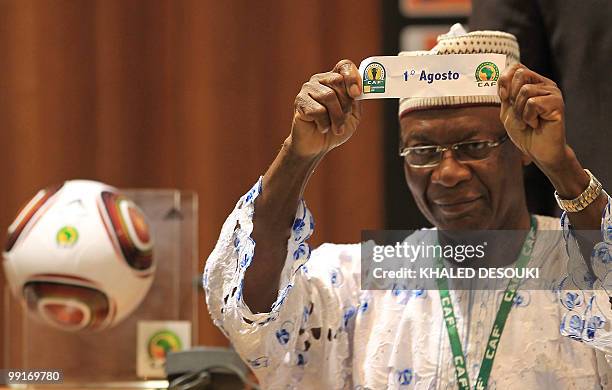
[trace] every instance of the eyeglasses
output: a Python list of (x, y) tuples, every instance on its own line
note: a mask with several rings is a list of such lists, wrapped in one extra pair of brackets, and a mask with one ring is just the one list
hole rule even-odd
[(505, 142), (508, 138), (507, 134), (495, 141), (481, 140), (467, 141), (453, 144), (448, 146), (432, 145), (401, 148), (399, 154), (410, 167), (421, 168), (433, 167), (437, 165), (441, 162), (444, 152), (451, 149), (457, 161), (464, 162), (483, 160), (489, 157), (493, 149)]

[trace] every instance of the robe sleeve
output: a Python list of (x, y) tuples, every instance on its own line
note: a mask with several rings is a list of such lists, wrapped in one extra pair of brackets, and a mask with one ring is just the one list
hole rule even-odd
[(566, 212), (561, 216), (561, 224), (567, 252), (569, 258), (567, 272), (560, 282), (558, 292), (563, 314), (560, 326), (560, 331), (562, 335), (584, 343), (604, 353), (608, 358), (612, 353), (612, 312), (611, 308), (612, 286), (612, 200), (608, 195), (608, 202), (602, 215), (600, 241), (594, 246), (590, 257), (591, 267), (589, 268), (583, 258), (576, 236), (576, 232), (571, 225)]
[(213, 321), (231, 341), (236, 351), (255, 373), (263, 388), (276, 388), (298, 383), (305, 377), (314, 377), (329, 382), (329, 388), (341, 388), (345, 379), (350, 377), (349, 346), (347, 331), (354, 323), (354, 318), (357, 311), (359, 284), (359, 245), (339, 245), (325, 244), (311, 252), (307, 241), (313, 232), (314, 224), (313, 218), (304, 201), (300, 201), (287, 245), (287, 256), (282, 272), (276, 300), (267, 313), (253, 313), (242, 298), (243, 281), (254, 256), (256, 244), (251, 235), (253, 229), (254, 201), (262, 191), (262, 178), (242, 197), (223, 225), (219, 238), (206, 263), (203, 279), (207, 305)]

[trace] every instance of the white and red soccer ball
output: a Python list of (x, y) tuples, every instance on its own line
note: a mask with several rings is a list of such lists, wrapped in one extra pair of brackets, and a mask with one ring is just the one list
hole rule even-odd
[(131, 313), (141, 302), (150, 288), (154, 277), (153, 244), (150, 229), (142, 212), (132, 201), (122, 195), (113, 187), (94, 181), (75, 180), (41, 190), (29, 201), (9, 227), (3, 262), (6, 276), (13, 294), (23, 301), (28, 311), (49, 324), (68, 331), (91, 330), (101, 330), (115, 325)]

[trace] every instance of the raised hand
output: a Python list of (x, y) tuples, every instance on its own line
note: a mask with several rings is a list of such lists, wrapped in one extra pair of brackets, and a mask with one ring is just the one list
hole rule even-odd
[(290, 139), (293, 151), (299, 155), (306, 157), (320, 156), (347, 141), (355, 131), (360, 121), (361, 115), (360, 103), (353, 99), (361, 94), (361, 78), (355, 64), (349, 60), (342, 60), (336, 64), (332, 71), (313, 75), (308, 82), (304, 83), (295, 100), (294, 115)]
[(566, 159), (568, 152), (565, 135), (564, 101), (561, 92), (555, 82), (527, 68), (521, 64), (515, 64), (504, 71), (499, 81), (499, 95), (502, 103), (501, 108), (500, 118), (509, 136), (516, 146), (542, 168), (553, 167)]
[[(565, 126), (564, 101), (560, 90), (553, 81), (530, 70), (523, 65), (519, 64), (507, 68), (499, 80), (499, 95), (502, 103), (500, 117), (510, 138), (519, 149), (533, 160), (549, 179), (562, 199), (572, 200), (579, 196), (589, 185), (590, 180), (571, 147), (566, 143)], [(603, 191), (598, 198), (582, 211), (568, 213), (572, 226), (578, 230), (599, 230), (602, 212), (607, 203), (607, 195)], [(590, 253), (590, 243), (580, 244)]]

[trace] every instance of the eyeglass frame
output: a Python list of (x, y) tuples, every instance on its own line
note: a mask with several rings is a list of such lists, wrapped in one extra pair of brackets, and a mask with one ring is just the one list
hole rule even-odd
[[(459, 146), (467, 144), (481, 143), (484, 142), (488, 148), (493, 149), (503, 144), (509, 138), (508, 134), (504, 134), (503, 136), (494, 141), (486, 140), (478, 140), (464, 141), (448, 145), (449, 146), (435, 145), (428, 145), (400, 148), (399, 156), (404, 159), (404, 163), (413, 168), (429, 168), (437, 166), (442, 162), (444, 153), (449, 150), (457, 150)], [(435, 164), (420, 165), (416, 165), (408, 163), (405, 158), (411, 150), (423, 149), (436, 147), (435, 153), (440, 153), (440, 158)], [(468, 161), (456, 160), (459, 162), (484, 161), (492, 155), (490, 153), (485, 157), (481, 159), (466, 160)]]

